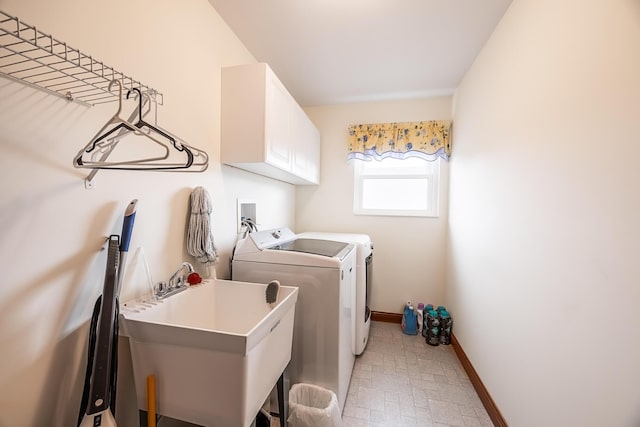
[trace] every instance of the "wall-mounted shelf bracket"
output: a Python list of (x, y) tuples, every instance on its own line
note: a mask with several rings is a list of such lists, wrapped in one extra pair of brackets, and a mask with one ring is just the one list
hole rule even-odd
[(160, 92), (126, 75), (57, 39), (51, 35), (43, 32), (13, 16), (0, 10), (0, 75), (65, 99), (87, 105), (93, 105), (118, 101), (116, 93), (109, 92), (108, 87), (112, 80), (117, 79), (121, 81), (125, 89), (139, 88), (142, 92), (154, 97), (158, 104), (163, 105), (163, 97)]
[[(74, 102), (89, 106), (112, 102), (119, 102), (117, 117), (120, 112), (123, 90), (129, 99), (130, 93), (137, 93), (139, 105), (129, 118), (126, 127), (115, 126), (104, 134), (99, 139), (109, 136), (112, 131), (119, 130), (108, 138), (109, 145), (95, 156), (100, 158), (80, 161), (74, 158), (74, 166), (92, 170), (84, 181), (86, 190), (94, 187), (93, 177), (101, 169), (148, 170), (202, 172), (208, 168), (208, 156), (206, 152), (190, 145), (171, 133), (143, 120), (143, 108), (143, 103), (153, 103), (156, 107), (163, 104), (163, 95), (155, 89), (138, 81), (78, 50), (12, 15), (0, 10), (0, 76), (26, 85)], [(161, 145), (166, 151), (170, 146), (177, 153), (182, 155), (179, 160), (168, 159), (169, 155), (162, 157), (149, 157), (136, 160), (106, 161), (114, 149), (118, 145), (119, 139), (131, 131), (144, 134), (152, 131), (165, 138), (161, 141), (156, 137), (147, 135), (149, 139)], [(83, 154), (92, 151), (98, 139), (87, 147)], [(119, 91), (110, 91), (113, 81), (119, 84)], [(123, 124), (123, 119), (113, 122)]]

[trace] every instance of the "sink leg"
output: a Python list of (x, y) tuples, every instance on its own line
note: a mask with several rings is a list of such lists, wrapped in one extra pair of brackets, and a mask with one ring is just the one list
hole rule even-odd
[(147, 411), (141, 410), (139, 410), (139, 426), (142, 427), (148, 427), (148, 424)]
[(288, 417), (288, 391), (285, 391), (284, 382), (284, 371), (279, 378), (277, 382), (277, 387), (278, 405), (280, 425), (282, 427), (286, 427), (286, 421)]
[[(277, 389), (278, 405), (280, 425), (282, 427), (286, 427), (286, 421), (288, 417), (288, 390), (285, 390), (284, 383), (284, 371), (279, 378), (277, 382)], [(139, 427), (148, 427), (148, 415), (147, 411), (143, 410), (139, 410)], [(252, 427), (256, 427), (256, 420), (254, 419), (251, 425)]]

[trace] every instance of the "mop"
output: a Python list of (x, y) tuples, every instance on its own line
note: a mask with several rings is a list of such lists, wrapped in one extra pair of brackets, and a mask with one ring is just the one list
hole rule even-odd
[(213, 237), (210, 226), (210, 216), (212, 212), (212, 207), (209, 194), (203, 187), (196, 187), (191, 194), (190, 199), (190, 216), (189, 225), (187, 233), (187, 252), (207, 268), (207, 273), (209, 278), (215, 279), (215, 266), (217, 258), (217, 251), (215, 247)]

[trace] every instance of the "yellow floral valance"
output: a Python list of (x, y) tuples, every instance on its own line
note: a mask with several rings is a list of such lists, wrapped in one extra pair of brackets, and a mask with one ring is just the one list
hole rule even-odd
[(438, 120), (433, 121), (394, 123), (362, 124), (349, 126), (348, 153), (347, 159), (376, 160), (381, 160), (388, 157), (403, 159), (409, 157), (419, 157), (432, 162), (438, 158), (448, 159), (451, 153), (451, 121)]

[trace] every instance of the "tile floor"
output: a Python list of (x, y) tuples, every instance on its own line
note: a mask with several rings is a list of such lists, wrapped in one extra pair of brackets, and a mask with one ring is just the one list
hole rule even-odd
[(428, 346), (423, 337), (403, 335), (399, 323), (372, 322), (369, 341), (366, 351), (356, 359), (343, 414), (344, 427), (395, 427), (404, 426), (419, 427), (432, 426), (436, 427), (457, 426), (494, 426), (451, 346)]
[[(421, 336), (403, 335), (399, 323), (372, 322), (368, 346), (364, 353), (356, 359), (343, 414), (344, 427), (444, 427), (453, 426), (460, 427), (493, 426), (489, 417), (451, 346), (429, 346)], [(279, 419), (272, 417), (271, 427), (279, 426)], [(160, 426), (173, 426), (170, 419)], [(194, 425), (180, 422), (179, 426), (192, 426)]]

